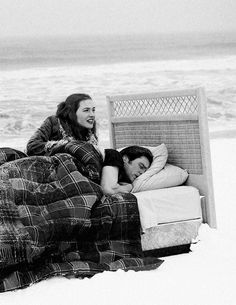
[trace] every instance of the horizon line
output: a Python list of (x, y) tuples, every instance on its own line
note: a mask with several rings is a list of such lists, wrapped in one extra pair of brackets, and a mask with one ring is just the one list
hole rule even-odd
[(101, 33), (93, 34), (95, 33), (89, 34), (70, 34), (72, 35), (64, 34), (50, 34), (42, 35), (44, 34), (28, 35), (4, 35), (0, 37), (0, 40), (7, 39), (33, 39), (54, 38), (65, 38), (69, 39), (76, 38), (85, 38), (102, 37), (106, 38), (117, 37), (127, 37), (134, 36), (134, 37), (141, 36), (139, 37), (148, 36), (163, 36), (165, 35), (170, 36), (174, 35), (175, 36), (180, 36), (187, 35), (185, 36), (194, 35), (226, 35), (234, 34), (236, 33), (236, 29), (232, 29), (234, 30), (214, 31), (187, 31), (157, 32), (149, 32), (131, 33), (133, 32), (127, 33)]

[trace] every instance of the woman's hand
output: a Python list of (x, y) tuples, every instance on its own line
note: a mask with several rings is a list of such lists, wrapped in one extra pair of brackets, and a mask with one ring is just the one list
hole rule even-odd
[(68, 142), (67, 140), (61, 139), (62, 140), (54, 141), (48, 141), (46, 145), (45, 146), (45, 150), (48, 154), (49, 155), (53, 155), (57, 153), (64, 153), (65, 151), (65, 146)]

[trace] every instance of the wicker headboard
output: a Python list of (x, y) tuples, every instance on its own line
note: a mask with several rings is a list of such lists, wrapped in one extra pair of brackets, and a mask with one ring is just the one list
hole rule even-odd
[(203, 214), (203, 221), (208, 223), (212, 227), (216, 227), (216, 220), (212, 177), (207, 117), (205, 92), (202, 88), (194, 89), (141, 94), (110, 96), (107, 97), (109, 112), (110, 138), (112, 147), (117, 148), (133, 145), (156, 146), (164, 142), (168, 149), (168, 163), (176, 165), (188, 170), (189, 176), (186, 184), (194, 186), (198, 188), (202, 196), (206, 196), (202, 206)]

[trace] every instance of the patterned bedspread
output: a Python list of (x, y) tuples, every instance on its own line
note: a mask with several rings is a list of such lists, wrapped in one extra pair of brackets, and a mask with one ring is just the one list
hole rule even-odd
[[(0, 292), (26, 287), (33, 283), (52, 276), (58, 275), (80, 277), (89, 277), (106, 270), (114, 271), (118, 269), (131, 270), (146, 270), (156, 268), (163, 262), (156, 258), (144, 258), (141, 247), (139, 214), (135, 196), (131, 194), (119, 194), (111, 196), (103, 196), (99, 185), (93, 182), (82, 174), (79, 167), (82, 159), (78, 162), (70, 155), (63, 152), (50, 157), (39, 156), (20, 158), (15, 154), (15, 161), (7, 162), (0, 166)], [(1, 158), (7, 150), (3, 150), (0, 154)], [(8, 149), (8, 157), (12, 154)], [(82, 166), (87, 167), (84, 160)], [(93, 166), (93, 171), (97, 168)], [(98, 165), (97, 170), (101, 170)], [(9, 158), (5, 158), (6, 162)]]

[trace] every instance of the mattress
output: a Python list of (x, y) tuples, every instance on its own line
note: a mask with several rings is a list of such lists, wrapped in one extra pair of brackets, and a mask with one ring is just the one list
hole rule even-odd
[(140, 214), (140, 218), (143, 231), (141, 238), (141, 242), (143, 251), (147, 251), (152, 250), (190, 244), (197, 238), (199, 228), (202, 222), (201, 199), (197, 188), (190, 186), (180, 186), (136, 193), (137, 200)]
[(144, 233), (148, 229), (156, 226), (162, 224), (198, 219), (202, 218), (201, 202), (199, 192), (197, 188), (190, 186), (177, 186), (179, 187), (174, 187), (149, 191), (145, 191), (134, 194), (137, 198), (137, 199), (140, 216), (141, 225)]
[(141, 240), (142, 250), (145, 251), (164, 248), (173, 247), (177, 246), (190, 244), (196, 239), (198, 235), (198, 231), (202, 221), (201, 219), (193, 219), (195, 220), (190, 220), (172, 223), (161, 224), (150, 228), (145, 231), (141, 236)]

